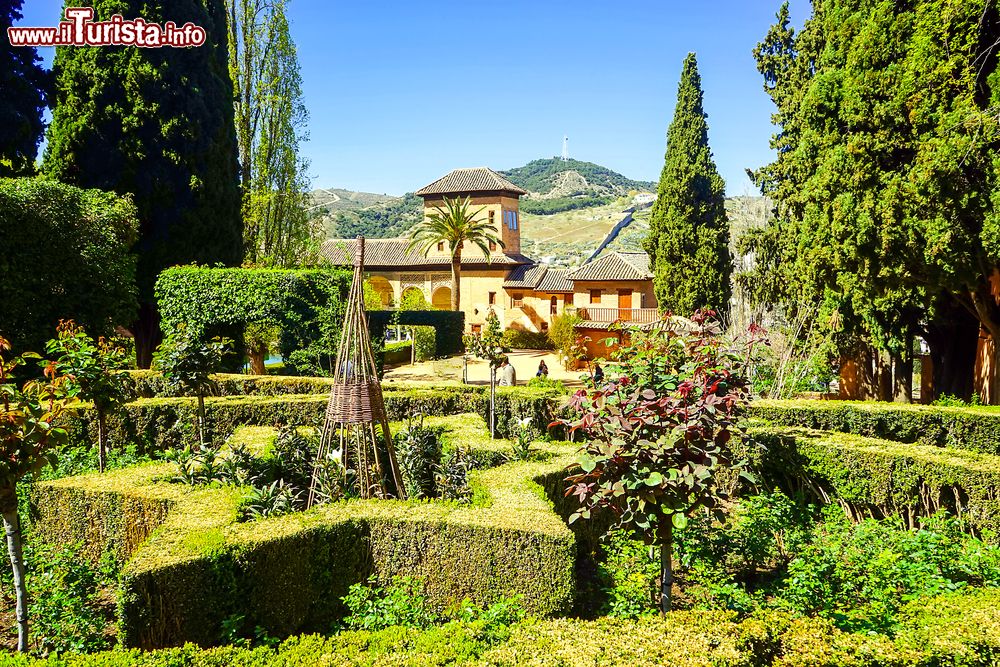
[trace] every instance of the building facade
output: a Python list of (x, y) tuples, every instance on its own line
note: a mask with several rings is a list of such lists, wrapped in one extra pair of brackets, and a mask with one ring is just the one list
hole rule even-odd
[[(572, 308), (583, 317), (583, 328), (598, 334), (616, 321), (641, 322), (658, 318), (648, 257), (643, 253), (609, 252), (575, 270), (555, 269), (536, 262), (521, 253), (521, 223), (518, 199), (528, 193), (489, 168), (458, 169), (415, 192), (424, 199), (425, 216), (444, 205), (445, 198), (470, 198), (471, 208), (492, 225), (504, 245), (492, 244), (489, 257), (476, 246), (462, 248), (460, 281), (461, 305), (468, 332), (480, 331), (490, 311), (496, 313), (503, 327), (544, 333), (555, 317)], [(451, 255), (445, 242), (427, 249), (409, 249), (409, 238), (383, 239), (366, 239), (365, 265), (369, 281), (387, 309), (397, 306), (410, 290), (418, 290), (434, 308), (450, 309), (452, 284), (450, 269)], [(356, 240), (344, 239), (324, 242), (323, 254), (331, 263), (350, 266)]]

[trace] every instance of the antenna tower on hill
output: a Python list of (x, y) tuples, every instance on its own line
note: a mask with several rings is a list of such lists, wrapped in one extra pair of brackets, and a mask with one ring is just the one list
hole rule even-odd
[(561, 157), (562, 161), (569, 161), (568, 136), (564, 136), (563, 142), (562, 153)]

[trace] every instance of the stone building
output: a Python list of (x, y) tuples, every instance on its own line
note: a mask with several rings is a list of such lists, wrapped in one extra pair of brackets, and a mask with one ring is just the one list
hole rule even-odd
[[(448, 199), (469, 197), (472, 208), (493, 225), (504, 246), (492, 245), (489, 258), (475, 245), (463, 247), (461, 262), (461, 306), (469, 332), (482, 328), (490, 309), (496, 313), (503, 327), (539, 332), (546, 332), (554, 317), (573, 307), (586, 320), (582, 326), (597, 333), (615, 321), (644, 322), (658, 318), (648, 257), (643, 253), (607, 253), (577, 269), (553, 269), (521, 254), (519, 198), (528, 193), (489, 168), (457, 169), (415, 192), (423, 198), (427, 216)], [(408, 249), (409, 238), (366, 239), (365, 265), (370, 281), (386, 308), (393, 308), (409, 290), (419, 290), (436, 309), (450, 309), (451, 295), (450, 253), (446, 243), (440, 243), (425, 253), (421, 248)], [(351, 239), (325, 241), (322, 254), (335, 265), (349, 265), (356, 242)]]

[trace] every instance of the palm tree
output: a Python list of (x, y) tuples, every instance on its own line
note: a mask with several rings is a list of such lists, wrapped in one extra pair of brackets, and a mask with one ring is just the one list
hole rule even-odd
[(486, 220), (477, 218), (484, 208), (469, 212), (470, 198), (461, 199), (457, 198), (451, 199), (444, 197), (444, 207), (435, 206), (433, 212), (411, 230), (408, 250), (421, 245), (426, 257), (438, 243), (447, 242), (451, 253), (451, 272), (452, 278), (451, 309), (457, 312), (460, 308), (460, 290), (461, 256), (463, 246), (466, 241), (473, 243), (483, 251), (489, 263), (491, 259), (489, 244), (494, 243), (503, 249), (504, 245), (497, 236), (495, 230)]

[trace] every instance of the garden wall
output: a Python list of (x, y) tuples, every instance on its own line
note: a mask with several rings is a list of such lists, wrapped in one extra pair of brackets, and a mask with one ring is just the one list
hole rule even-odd
[[(178, 447), (194, 441), (195, 398), (139, 399), (125, 405), (121, 411), (108, 419), (110, 441), (113, 447), (128, 443), (147, 453)], [(241, 425), (315, 424), (322, 420), (329, 394), (305, 394), (295, 393), (268, 395), (254, 393), (246, 395), (229, 395), (206, 398), (206, 414), (209, 425), (219, 437), (225, 438)], [(389, 420), (401, 420), (418, 414), (435, 415), (452, 415), (475, 411), (487, 418), (489, 408), (488, 395), (482, 387), (449, 387), (440, 389), (412, 389), (388, 390), (383, 393)], [(519, 418), (530, 417), (537, 434), (546, 433), (558, 404), (558, 392), (524, 387), (498, 389), (496, 404), (497, 437), (511, 437), (517, 431)], [(80, 409), (65, 418), (64, 425), (70, 432), (73, 444), (83, 446), (96, 442), (96, 416), (91, 409)]]

